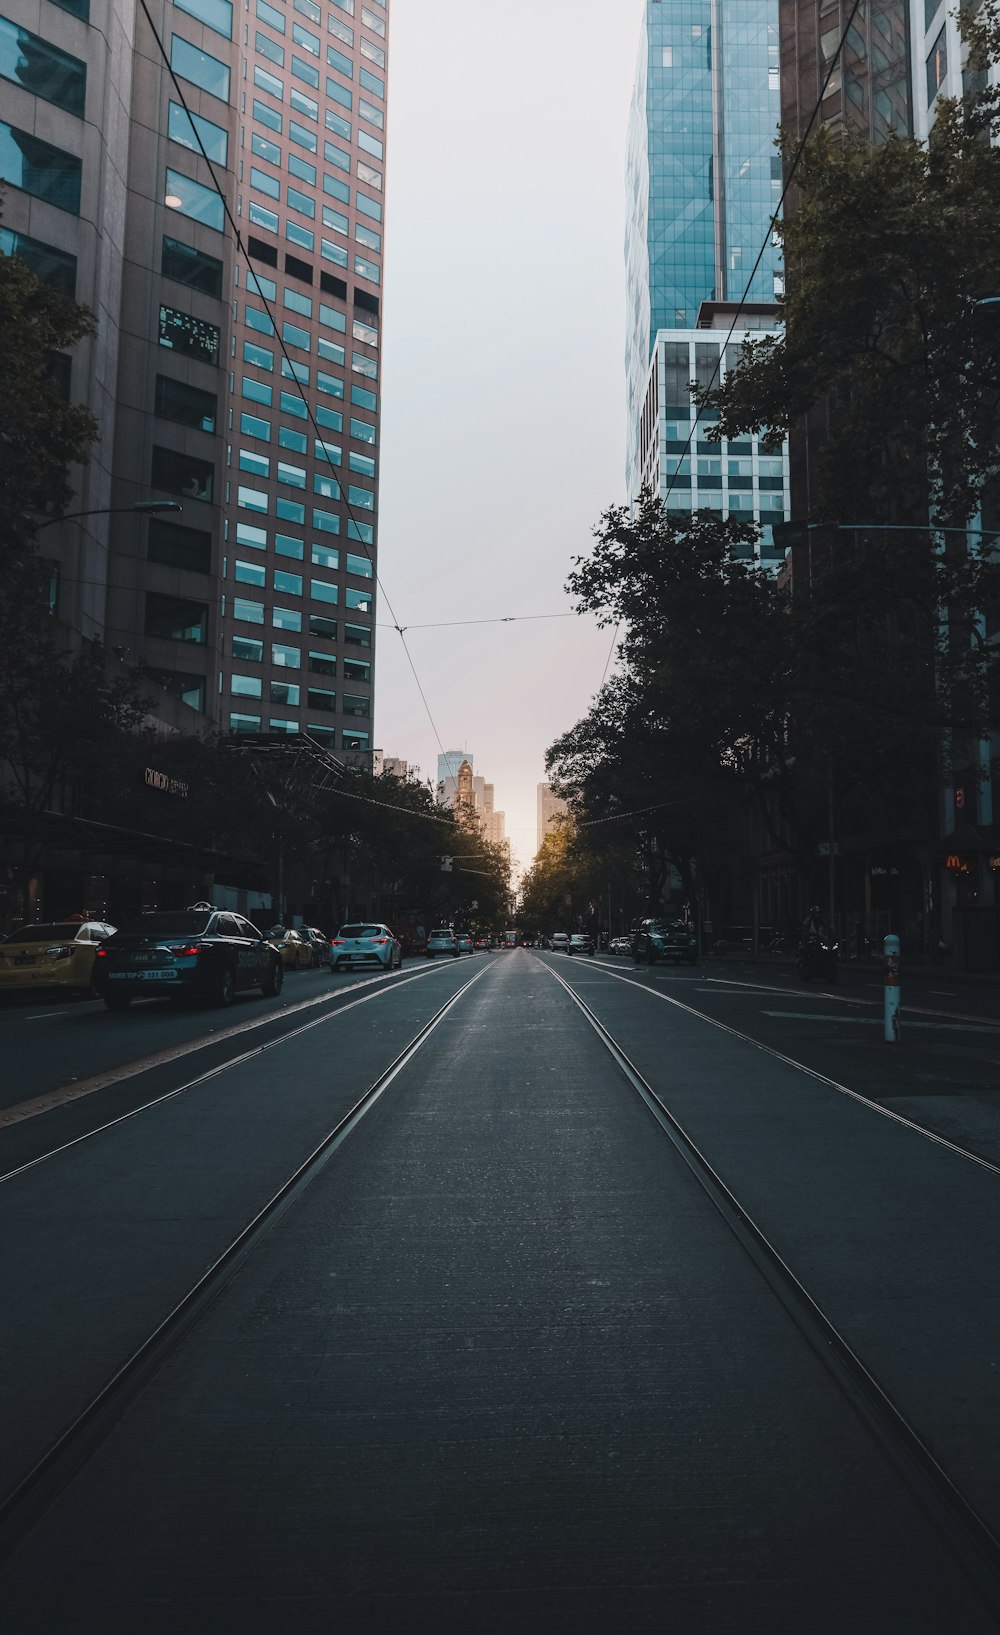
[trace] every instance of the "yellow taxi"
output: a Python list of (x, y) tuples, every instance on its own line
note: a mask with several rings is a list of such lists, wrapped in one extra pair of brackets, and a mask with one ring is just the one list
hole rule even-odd
[(92, 992), (92, 975), (96, 949), (102, 941), (114, 934), (116, 927), (96, 920), (71, 920), (25, 925), (0, 938), (0, 993), (38, 989), (61, 989), (86, 993)]
[(285, 970), (296, 970), (313, 967), (314, 959), (311, 942), (297, 930), (278, 925), (273, 927), (265, 934), (267, 942), (280, 954)]

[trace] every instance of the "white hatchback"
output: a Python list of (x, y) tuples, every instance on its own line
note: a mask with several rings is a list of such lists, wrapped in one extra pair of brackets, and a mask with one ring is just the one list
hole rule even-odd
[(569, 951), (570, 939), (569, 934), (557, 932), (551, 935), (549, 945), (551, 950), (565, 952)]
[(342, 927), (330, 943), (330, 971), (375, 962), (390, 971), (399, 967), (402, 961), (402, 946), (385, 924), (357, 923)]

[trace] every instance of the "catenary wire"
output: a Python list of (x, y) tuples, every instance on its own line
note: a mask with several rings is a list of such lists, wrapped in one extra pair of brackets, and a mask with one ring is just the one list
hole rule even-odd
[[(746, 303), (753, 281), (781, 215), (782, 209), (807, 142), (819, 113), (831, 79), (862, 1), (854, 0), (852, 8), (826, 72), (819, 94), (798, 144), (778, 201), (736, 309), (724, 343), (718, 352), (713, 370), (705, 390), (710, 390), (718, 376), (722, 361), (737, 326), (737, 321)], [(675, 466), (661, 503), (665, 505), (672, 492), (683, 461), (689, 456), (692, 442), (698, 426), (697, 414), (692, 423), (681, 455), (676, 459)], [(601, 680), (602, 688), (615, 649), (621, 624), (621, 619), (616, 625), (611, 647)]]

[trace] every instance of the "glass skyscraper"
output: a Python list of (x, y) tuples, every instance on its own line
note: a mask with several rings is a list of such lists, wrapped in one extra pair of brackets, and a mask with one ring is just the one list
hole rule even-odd
[[(778, 0), (648, 0), (644, 9), (628, 134), (626, 259), (627, 291), (628, 490), (632, 498), (649, 482), (673, 508), (710, 506), (753, 513), (765, 526), (786, 513), (784, 492), (767, 457), (767, 496), (759, 497), (756, 439), (740, 445), (732, 495), (725, 447), (702, 448), (705, 460), (671, 459), (686, 444), (692, 410), (687, 386), (710, 353), (724, 369), (749, 330), (759, 331), (774, 320), (774, 300), (782, 291), (780, 248), (771, 238), (771, 221), (782, 191), (781, 159), (774, 146), (780, 114)], [(697, 326), (720, 329), (722, 316), (739, 318), (732, 348), (722, 360), (718, 336), (710, 340)], [(667, 382), (680, 347), (687, 372), (681, 391)], [(716, 303), (713, 317), (702, 310), (702, 303)]]

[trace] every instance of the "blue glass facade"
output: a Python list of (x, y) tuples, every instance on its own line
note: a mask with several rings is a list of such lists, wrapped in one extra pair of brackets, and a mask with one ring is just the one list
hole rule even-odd
[(629, 384), (630, 478), (634, 429), (658, 330), (694, 328), (702, 300), (771, 302), (780, 288), (780, 251), (768, 241), (757, 271), (751, 274), (781, 192), (781, 170), (774, 144), (780, 113), (778, 0), (648, 0), (644, 15), (630, 119), (627, 169), (628, 221), (626, 240), (628, 319), (626, 365)]

